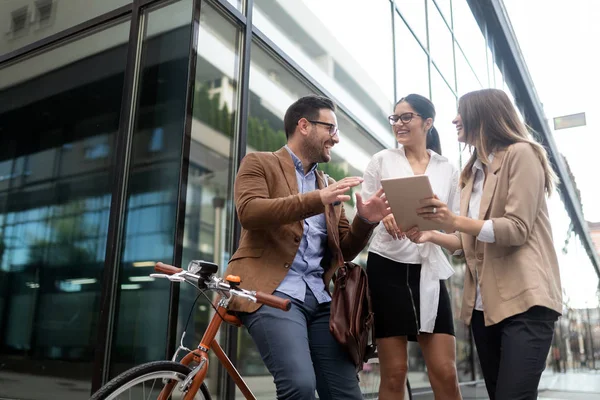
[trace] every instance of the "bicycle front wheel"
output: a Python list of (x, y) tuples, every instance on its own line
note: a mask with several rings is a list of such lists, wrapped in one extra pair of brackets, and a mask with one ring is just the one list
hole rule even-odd
[[(90, 400), (119, 400), (156, 399), (159, 395), (165, 386), (170, 384), (171, 388), (171, 400), (179, 400), (183, 399), (184, 394), (177, 389), (178, 383), (183, 381), (191, 371), (188, 367), (179, 363), (168, 361), (157, 361), (144, 364), (128, 370), (111, 380), (91, 397)], [(194, 400), (211, 400), (211, 397), (205, 384), (203, 382), (199, 391), (194, 398)]]

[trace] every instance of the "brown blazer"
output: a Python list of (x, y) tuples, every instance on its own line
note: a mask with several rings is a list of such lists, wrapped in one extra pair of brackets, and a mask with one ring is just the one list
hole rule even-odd
[[(495, 243), (484, 243), (467, 234), (460, 234), (468, 270), (465, 274), (461, 319), (469, 325), (474, 307), (476, 294), (476, 270), (479, 274), (486, 326), (498, 323), (506, 318), (523, 312), (535, 305), (544, 306), (562, 313), (562, 295), (559, 268), (553, 242), (544, 188), (545, 177), (543, 168), (531, 145), (524, 143), (510, 145), (505, 151), (496, 152), (487, 174), (482, 196), (479, 218), (483, 220), (491, 219), (494, 225)], [(461, 215), (466, 216), (473, 187), (473, 176), (461, 191)]]
[[(343, 259), (350, 261), (364, 248), (375, 225), (371, 225), (356, 216), (351, 226), (346, 218), (343, 204), (323, 206), (318, 191), (299, 194), (295, 168), (291, 156), (284, 147), (276, 152), (261, 152), (248, 154), (242, 161), (235, 181), (234, 194), (237, 213), (242, 226), (242, 230), (238, 249), (231, 258), (225, 273), (241, 276), (241, 287), (272, 294), (287, 274), (298, 250), (303, 232), (303, 219), (325, 212), (328, 235), (329, 254), (330, 260), (325, 260), (320, 264), (325, 266), (324, 281), (327, 289), (335, 272), (339, 266), (337, 249), (341, 249)], [(235, 297), (230, 304), (230, 309), (234, 311), (253, 312), (261, 306)], [(318, 189), (325, 186), (325, 178), (321, 171), (316, 171)]]

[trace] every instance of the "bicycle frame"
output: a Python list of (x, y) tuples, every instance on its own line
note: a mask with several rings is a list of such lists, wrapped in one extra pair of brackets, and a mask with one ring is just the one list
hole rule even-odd
[[(208, 370), (209, 361), (208, 352), (212, 349), (219, 361), (226, 369), (228, 373), (247, 400), (257, 400), (237, 370), (223, 350), (215, 338), (223, 322), (224, 321), (239, 327), (242, 325), (241, 321), (236, 317), (228, 313), (223, 300), (220, 300), (217, 309), (208, 326), (197, 349), (191, 351), (187, 353), (179, 363), (188, 366), (193, 362), (198, 364), (188, 376), (180, 385), (184, 388), (190, 384), (188, 391), (182, 400), (192, 400), (197, 393), (205, 378)], [(164, 387), (157, 400), (167, 400), (177, 382), (171, 382)]]

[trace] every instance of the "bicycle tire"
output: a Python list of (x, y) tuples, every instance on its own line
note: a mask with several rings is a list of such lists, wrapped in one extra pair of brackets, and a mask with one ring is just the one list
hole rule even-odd
[[(120, 389), (127, 386), (129, 383), (145, 376), (152, 376), (156, 375), (157, 377), (152, 379), (158, 379), (160, 372), (164, 373), (166, 377), (175, 377), (181, 381), (191, 372), (190, 368), (182, 364), (170, 361), (156, 361), (143, 364), (130, 369), (126, 371), (114, 378), (93, 394), (90, 400), (106, 400), (113, 399), (115, 394)], [(205, 384), (203, 382), (198, 393), (202, 395), (204, 400), (213, 400)]]

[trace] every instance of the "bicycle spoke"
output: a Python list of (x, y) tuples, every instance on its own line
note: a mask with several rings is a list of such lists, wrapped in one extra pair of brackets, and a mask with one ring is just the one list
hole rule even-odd
[(156, 379), (155, 381), (154, 379), (153, 384), (150, 390), (150, 393), (147, 400), (150, 400), (151, 395), (153, 391), (154, 387), (156, 383)]

